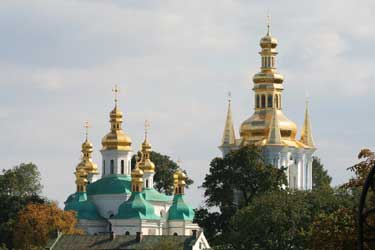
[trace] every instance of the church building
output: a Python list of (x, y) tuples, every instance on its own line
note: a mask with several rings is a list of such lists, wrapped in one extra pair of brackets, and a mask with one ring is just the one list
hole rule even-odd
[(132, 171), (131, 165), (132, 151), (132, 139), (122, 130), (123, 115), (117, 105), (117, 95), (118, 89), (116, 88), (115, 108), (110, 112), (110, 132), (103, 137), (101, 150), (102, 160), (101, 176), (99, 178), (99, 168), (92, 160), (93, 146), (88, 138), (86, 125), (86, 138), (82, 145), (82, 159), (75, 169), (76, 185), (76, 192), (70, 195), (65, 202), (65, 210), (77, 211), (78, 225), (88, 235), (111, 235), (135, 237), (144, 236), (172, 236), (188, 238), (194, 236), (194, 243), (198, 246), (193, 249), (208, 249), (209, 246), (202, 231), (197, 224), (193, 223), (194, 217), (194, 210), (185, 200), (185, 183), (187, 176), (179, 169), (173, 174), (174, 186), (174, 196), (169, 196), (159, 192), (154, 187), (154, 176), (157, 166), (150, 160), (151, 146), (148, 140), (146, 130), (144, 140), (136, 157), (136, 165)]
[(254, 113), (240, 125), (240, 138), (236, 138), (232, 120), (231, 100), (229, 100), (226, 120), (221, 144), (219, 148), (224, 156), (231, 151), (247, 145), (254, 145), (262, 148), (264, 158), (267, 163), (279, 168), (285, 167), (289, 187), (293, 189), (308, 190), (312, 188), (312, 158), (316, 148), (314, 144), (311, 128), (308, 106), (307, 101), (304, 122), (300, 139), (297, 139), (297, 127), (295, 123), (287, 118), (283, 112), (282, 93), (284, 89), (284, 78), (276, 69), (276, 57), (277, 53), (276, 48), (278, 43), (277, 39), (270, 34), (269, 25), (268, 30), (266, 35), (260, 41), (261, 53), (260, 51), (261, 61), (260, 72), (256, 73), (253, 78), (254, 104)]

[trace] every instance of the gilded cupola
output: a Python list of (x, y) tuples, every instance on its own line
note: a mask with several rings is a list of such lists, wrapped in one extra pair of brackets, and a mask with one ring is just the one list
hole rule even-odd
[[(276, 71), (276, 48), (278, 43), (276, 38), (271, 35), (269, 25), (268, 23), (267, 28), (267, 33), (260, 41), (261, 53), (261, 63), (260, 72), (254, 75), (253, 80), (254, 84), (253, 90), (255, 94), (254, 97), (254, 114), (242, 123), (240, 129), (240, 134), (242, 141), (242, 145), (253, 144), (260, 146), (267, 144), (270, 137), (270, 133), (273, 133), (272, 138), (276, 135), (280, 134), (282, 144), (295, 147), (301, 147), (304, 145), (297, 140), (296, 141), (297, 128), (296, 124), (285, 116), (282, 111), (282, 106), (283, 76)], [(272, 120), (277, 121), (277, 130), (276, 132)]]
[(103, 137), (102, 142), (102, 150), (118, 150), (131, 151), (131, 147), (132, 141), (130, 137), (122, 130), (123, 115), (121, 111), (119, 110), (117, 102), (118, 102), (118, 95), (119, 89), (118, 91), (117, 85), (113, 91), (115, 94), (115, 105), (114, 109), (110, 112), (110, 119), (111, 129), (109, 133), (105, 136)]
[(139, 168), (139, 162), (137, 162), (136, 167), (132, 170), (131, 174), (132, 182), (132, 192), (140, 192), (142, 191), (143, 183), (143, 176), (144, 172)]
[(88, 182), (87, 177), (87, 175), (84, 169), (80, 168), (77, 168), (75, 174), (76, 180), (77, 192), (86, 192), (86, 187)]
[(146, 173), (154, 173), (155, 171), (155, 164), (151, 161), (150, 157), (151, 149), (152, 148), (150, 143), (148, 142), (147, 133), (148, 133), (147, 130), (148, 124), (146, 120), (145, 125), (145, 137), (144, 141), (141, 146), (140, 158), (141, 158), (139, 165), (140, 169), (141, 169)]
[(184, 194), (184, 190), (186, 185), (186, 180), (187, 178), (185, 173), (179, 169), (173, 174), (174, 184), (175, 194)]
[(82, 151), (82, 157), (81, 161), (76, 168), (78, 169), (82, 169), (88, 174), (95, 174), (93, 175), (99, 174), (98, 168), (96, 164), (93, 162), (92, 158), (93, 146), (91, 142), (89, 141), (88, 136), (88, 130), (89, 126), (88, 122), (85, 123), (86, 133), (86, 138), (83, 144), (82, 143), (82, 148), (81, 153)]

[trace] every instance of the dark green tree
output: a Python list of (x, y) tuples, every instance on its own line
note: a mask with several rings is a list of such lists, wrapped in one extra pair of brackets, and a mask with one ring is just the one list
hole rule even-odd
[(24, 208), (29, 203), (45, 203), (46, 201), (44, 198), (40, 197), (42, 186), (40, 182), (40, 174), (36, 165), (30, 163), (28, 164), (21, 164), (12, 168), (7, 170), (3, 170), (0, 176), (0, 244), (2, 243), (6, 245), (9, 249), (13, 248), (12, 238), (18, 212)]
[(328, 175), (328, 171), (326, 170), (321, 162), (320, 158), (316, 157), (313, 157), (312, 168), (312, 183), (313, 189), (329, 189), (331, 188), (331, 184), (332, 178)]
[[(150, 155), (150, 159), (155, 165), (154, 188), (159, 191), (169, 195), (173, 194), (173, 175), (176, 170), (180, 167), (177, 163), (171, 160), (169, 156), (165, 155), (152, 151)], [(187, 177), (186, 184), (187, 189), (192, 183), (193, 185), (193, 180)], [(134, 168), (136, 161), (134, 155), (132, 158), (132, 169)], [(185, 173), (186, 174), (186, 170), (183, 170)]]
[[(231, 218), (238, 208), (246, 207), (251, 203), (254, 198), (260, 195), (281, 189), (286, 180), (284, 169), (278, 169), (265, 163), (260, 149), (252, 146), (247, 146), (228, 154), (223, 158), (214, 158), (211, 162), (209, 172), (206, 176), (202, 186), (205, 190), (204, 194), (206, 206), (209, 208), (217, 207), (220, 212), (210, 212), (205, 208), (196, 209), (196, 221), (207, 233), (208, 238), (213, 242), (220, 244), (226, 241), (226, 234), (229, 230), (228, 226)], [(234, 196), (235, 191), (239, 198), (236, 202)]]

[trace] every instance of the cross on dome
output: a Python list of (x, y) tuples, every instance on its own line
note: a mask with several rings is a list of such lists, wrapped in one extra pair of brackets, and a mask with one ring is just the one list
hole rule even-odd
[(113, 87), (112, 91), (114, 94), (115, 99), (114, 99), (117, 106), (118, 96), (118, 95), (120, 91), (117, 85), (117, 83), (114, 88)]
[(84, 124), (86, 139), (87, 141), (88, 137), (88, 133), (90, 127), (91, 129), (91, 124), (87, 121), (85, 121)]

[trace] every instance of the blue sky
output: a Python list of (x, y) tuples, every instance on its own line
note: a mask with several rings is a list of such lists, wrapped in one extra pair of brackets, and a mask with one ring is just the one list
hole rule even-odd
[(73, 171), (80, 158), (80, 146), (84, 138), (83, 122), (88, 119), (91, 123), (90, 138), (95, 147), (94, 160), (100, 162), (100, 140), (109, 130), (108, 115), (113, 106), (112, 86), (117, 83), (121, 89), (119, 104), (125, 116), (124, 129), (133, 138), (133, 149), (137, 150), (142, 140), (144, 119), (151, 122), (150, 137), (154, 150), (169, 155), (174, 159), (181, 158), (183, 166), (195, 181), (195, 185), (188, 193), (188, 198), (195, 207), (202, 203), (201, 191), (197, 187), (201, 184), (211, 159), (221, 154), (217, 147), (220, 143), (227, 106), (226, 97), (228, 91), (232, 92), (232, 108), (237, 136), (239, 126), (253, 111), (252, 77), (259, 69), (259, 40), (265, 34), (267, 10), (271, 13), (271, 33), (279, 39), (277, 68), (285, 77), (283, 99), (284, 113), (302, 128), (306, 92), (310, 97), (310, 111), (317, 153), (337, 185), (347, 180), (350, 175), (345, 169), (356, 162), (356, 155), (362, 147), (374, 147), (375, 130), (372, 124), (374, 102), (375, 32), (373, 28), (375, 5), (374, 1), (239, 1), (222, 0), (156, 1), (43, 0), (3, 0), (0, 5), (0, 136), (2, 143), (0, 150), (0, 167), (7, 168), (25, 162), (35, 162), (39, 167), (43, 176), (44, 194), (62, 204), (65, 198), (75, 190)]

